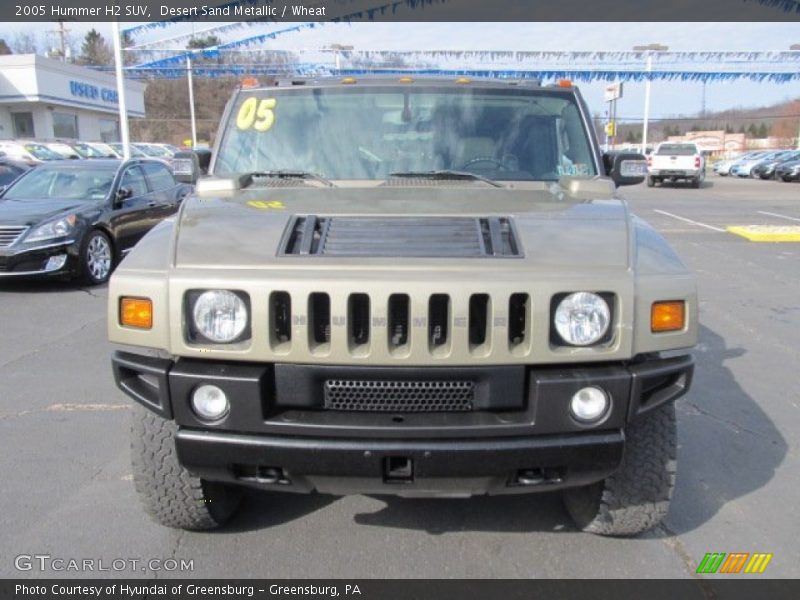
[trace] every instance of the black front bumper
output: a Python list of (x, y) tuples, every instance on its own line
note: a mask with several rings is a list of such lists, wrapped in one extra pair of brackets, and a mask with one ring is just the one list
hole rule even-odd
[[(119, 352), (112, 358), (116, 382), (128, 395), (155, 412), (178, 423), (177, 450), (183, 466), (206, 479), (291, 491), (323, 491), (333, 493), (387, 493), (403, 495), (467, 495), (481, 493), (511, 493), (583, 485), (605, 478), (619, 466), (624, 446), (624, 427), (632, 420), (688, 391), (694, 364), (690, 356), (612, 364), (539, 367), (433, 368), (422, 369), (326, 367), (311, 365), (272, 365), (160, 359)], [(326, 410), (317, 396), (320, 384), (327, 377), (372, 379), (470, 379), (481, 383), (474, 410), (467, 412), (421, 413), (375, 413)], [(600, 422), (591, 427), (577, 422), (569, 415), (568, 402), (575, 392), (589, 384), (603, 388), (611, 398), (611, 408)], [(190, 408), (190, 394), (200, 385), (209, 383), (221, 387), (231, 401), (230, 414), (219, 422), (202, 422)]]
[[(0, 279), (15, 277), (51, 277), (68, 276), (75, 273), (79, 262), (80, 243), (75, 241), (65, 241), (67, 242), (45, 243), (28, 247), (24, 246), (20, 248), (0, 250)], [(56, 269), (50, 270), (47, 265), (50, 258), (66, 255), (66, 259), (63, 265)]]

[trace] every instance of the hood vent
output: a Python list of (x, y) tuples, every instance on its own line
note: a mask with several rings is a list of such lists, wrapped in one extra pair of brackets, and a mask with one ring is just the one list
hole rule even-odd
[(523, 256), (511, 219), (506, 217), (323, 217), (309, 215), (292, 217), (279, 248), (279, 255), (300, 256), (306, 255), (329, 256), (376, 257), (476, 258), (491, 257), (505, 258)]

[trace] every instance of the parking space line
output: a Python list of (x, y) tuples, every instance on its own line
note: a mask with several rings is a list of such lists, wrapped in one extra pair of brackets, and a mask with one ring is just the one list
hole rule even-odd
[(654, 212), (679, 220), (705, 228), (711, 230), (724, 233), (725, 229), (716, 227), (673, 214), (662, 210), (654, 209)]
[(755, 211), (760, 214), (772, 216), (780, 218), (797, 222), (800, 222), (800, 218), (797, 218), (770, 212), (766, 211)]

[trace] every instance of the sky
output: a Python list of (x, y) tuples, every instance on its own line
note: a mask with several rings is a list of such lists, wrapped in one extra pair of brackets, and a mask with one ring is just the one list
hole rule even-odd
[[(263, 49), (282, 50), (315, 50), (334, 43), (353, 45), (357, 50), (509, 50), (626, 51), (637, 45), (655, 43), (665, 44), (674, 51), (787, 51), (791, 45), (800, 43), (800, 23), (431, 23), (331, 23), (281, 36), (264, 44)], [(708, 83), (705, 90), (706, 110), (713, 111), (741, 107), (755, 107), (800, 98), (800, 82), (781, 84), (745, 82)], [(702, 107), (703, 85), (696, 83), (656, 82), (652, 85), (651, 118), (697, 114)], [(627, 83), (618, 105), (618, 116), (641, 119), (644, 103), (644, 84)], [(163, 39), (191, 31), (201, 31), (216, 24), (202, 23), (195, 24), (181, 23), (148, 31), (136, 37), (136, 43)], [(593, 112), (602, 113), (605, 109), (602, 97), (605, 82), (579, 85)], [(110, 23), (69, 23), (75, 46), (90, 28), (95, 27), (107, 38), (111, 33)], [(224, 41), (232, 41), (282, 27), (278, 25), (263, 24), (234, 30), (221, 36)], [(42, 28), (42, 24), (0, 23), (0, 36), (13, 40), (16, 32)], [(49, 43), (54, 46), (55, 39), (51, 36)]]

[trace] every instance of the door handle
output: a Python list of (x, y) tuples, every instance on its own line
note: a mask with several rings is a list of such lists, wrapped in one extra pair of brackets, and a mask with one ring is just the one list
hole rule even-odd
[(154, 207), (158, 205), (159, 203), (155, 201), (151, 201), (146, 205), (149, 207)]

